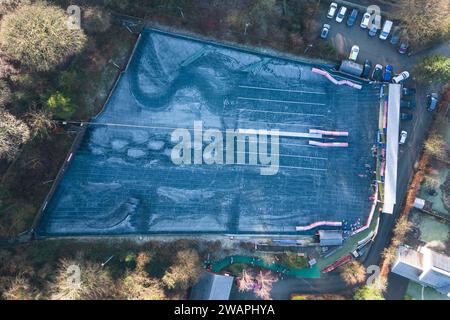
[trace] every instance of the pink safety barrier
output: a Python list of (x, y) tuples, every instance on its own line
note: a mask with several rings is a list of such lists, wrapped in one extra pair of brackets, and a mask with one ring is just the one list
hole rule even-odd
[(298, 226), (296, 227), (296, 231), (307, 231), (315, 228), (321, 226), (329, 226), (340, 227), (342, 226), (342, 222), (336, 221), (320, 221), (316, 222), (306, 226)]
[(338, 131), (329, 131), (314, 129), (309, 129), (309, 133), (315, 134), (315, 133), (324, 135), (329, 136), (348, 136), (349, 134), (348, 132)]
[(312, 72), (325, 76), (326, 78), (336, 85), (346, 85), (356, 89), (362, 90), (362, 86), (358, 84), (352, 82), (348, 80), (337, 80), (327, 72), (323, 70), (316, 68), (312, 68)]
[(317, 146), (322, 147), (348, 147), (348, 143), (346, 142), (321, 142), (310, 140), (309, 141), (309, 145)]
[(386, 101), (384, 101), (384, 107), (383, 122), (383, 128), (385, 129), (387, 126), (387, 116), (388, 102)]
[(365, 230), (369, 227), (376, 209), (377, 201), (378, 188), (378, 184), (376, 184), (375, 187), (375, 189), (373, 197), (374, 198), (369, 216), (366, 222), (366, 224), (352, 232), (351, 235), (352, 236)]

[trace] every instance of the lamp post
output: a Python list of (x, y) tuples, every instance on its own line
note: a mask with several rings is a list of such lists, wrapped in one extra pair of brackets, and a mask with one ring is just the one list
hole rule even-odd
[(308, 44), (306, 48), (305, 49), (304, 54), (306, 54), (309, 49), (313, 47), (313, 44)]

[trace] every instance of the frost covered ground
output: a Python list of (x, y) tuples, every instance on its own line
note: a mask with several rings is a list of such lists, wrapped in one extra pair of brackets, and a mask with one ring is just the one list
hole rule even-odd
[[(370, 175), (366, 176), (365, 164), (374, 165), (370, 150), (376, 138), (379, 86), (364, 84), (362, 90), (335, 86), (323, 77), (311, 72), (311, 65), (225, 47), (150, 30), (145, 30), (129, 67), (120, 79), (105, 109), (89, 126), (88, 131), (45, 211), (37, 231), (39, 235), (163, 234), (170, 233), (295, 234), (295, 227), (322, 220), (343, 221), (357, 225), (365, 222), (369, 212)], [(245, 165), (173, 165), (170, 156), (173, 145), (170, 136), (173, 130), (179, 128), (193, 129), (194, 121), (202, 121), (205, 128), (230, 129), (277, 129), (281, 131), (306, 132), (310, 129), (349, 131), (349, 148), (326, 149), (310, 146), (305, 138), (280, 138), (280, 169), (276, 175), (262, 177), (259, 166)]]

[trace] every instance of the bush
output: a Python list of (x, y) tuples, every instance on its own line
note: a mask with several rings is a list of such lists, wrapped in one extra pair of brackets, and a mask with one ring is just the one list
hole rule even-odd
[(83, 10), (83, 14), (82, 27), (88, 32), (95, 33), (99, 33), (107, 31), (111, 25), (111, 17), (109, 13), (103, 8), (93, 7), (88, 7)]
[(24, 5), (13, 12), (8, 14), (3, 18), (0, 36), (5, 52), (31, 69), (38, 71), (47, 71), (64, 62), (69, 57), (82, 51), (86, 41), (84, 33), (79, 29), (69, 29), (67, 25), (68, 17), (65, 12), (57, 7), (43, 4)]
[(381, 290), (371, 286), (365, 285), (356, 290), (354, 297), (354, 300), (385, 300)]
[(66, 96), (61, 92), (57, 91), (57, 92), (53, 94), (47, 99), (46, 106), (48, 110), (52, 113), (55, 118), (62, 119), (67, 119), (71, 117), (75, 111), (75, 106), (72, 104), (71, 99)]
[(445, 56), (439, 55), (434, 55), (424, 58), (416, 67), (415, 73), (417, 74), (417, 78), (420, 82), (429, 83), (438, 83), (445, 84), (450, 81), (450, 58)]
[(30, 134), (29, 129), (23, 121), (17, 119), (12, 115), (5, 111), (0, 109), (0, 159), (13, 160), (16, 156), (22, 144), (28, 141)]

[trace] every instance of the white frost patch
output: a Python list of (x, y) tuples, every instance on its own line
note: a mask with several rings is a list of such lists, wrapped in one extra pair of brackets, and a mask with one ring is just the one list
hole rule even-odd
[(119, 151), (121, 150), (128, 145), (128, 141), (119, 139), (116, 139), (112, 141), (111, 144), (112, 149), (117, 150), (115, 151)]
[(150, 150), (157, 151), (162, 150), (164, 148), (165, 142), (163, 141), (157, 140), (153, 140), (155, 141), (149, 141), (147, 145)]
[(132, 138), (135, 143), (139, 144), (147, 142), (149, 140), (149, 136), (148, 132), (141, 130), (131, 130)]
[(158, 196), (167, 198), (177, 203), (195, 202), (199, 202), (204, 201), (210, 199), (214, 197), (215, 193), (212, 191), (201, 189), (194, 190), (178, 188), (168, 187), (158, 187), (157, 192)]
[(136, 158), (144, 157), (146, 154), (146, 152), (145, 151), (140, 149), (130, 148), (129, 150), (128, 148), (127, 154), (129, 157)]

